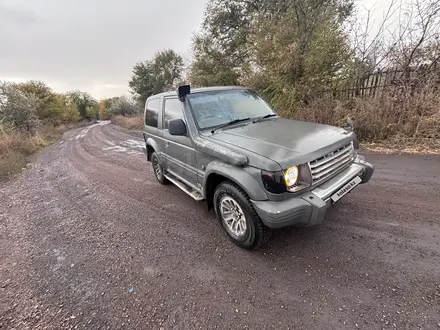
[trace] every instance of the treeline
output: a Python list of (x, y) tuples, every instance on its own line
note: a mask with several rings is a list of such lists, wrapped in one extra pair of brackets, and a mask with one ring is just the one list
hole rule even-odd
[(55, 92), (45, 83), (41, 81), (31, 81), (19, 83), (0, 81), (0, 180), (4, 179), (17, 172), (26, 164), (28, 156), (54, 141), (68, 128), (74, 125), (96, 119), (98, 114), (98, 102), (86, 92), (74, 91), (64, 94)]
[(85, 124), (98, 119), (107, 119), (117, 115), (131, 116), (141, 112), (141, 106), (130, 98), (123, 96), (98, 101), (89, 94), (82, 91), (73, 91), (66, 93), (57, 93), (44, 82), (40, 81), (31, 81), (19, 83), (0, 81), (0, 180), (20, 171), (27, 161), (27, 157), (47, 145), (59, 138), (64, 131), (72, 127)]
[[(385, 140), (393, 138), (440, 138), (440, 116), (438, 87), (440, 83), (439, 65), (440, 55), (440, 3), (436, 0), (411, 0), (404, 2), (392, 0), (380, 19), (373, 20), (373, 10), (365, 10), (348, 0), (210, 0), (206, 7), (202, 28), (193, 36), (192, 57), (188, 65), (184, 66), (183, 58), (170, 49), (160, 52), (151, 60), (136, 64), (129, 85), (136, 99), (142, 104), (149, 95), (174, 88), (183, 81), (190, 82), (194, 86), (233, 85), (246, 85), (255, 88), (284, 116), (310, 120), (339, 125), (349, 117), (355, 120), (357, 133), (361, 139), (370, 141)], [(403, 71), (403, 77), (378, 98), (353, 98), (346, 101), (330, 97), (334, 90), (349, 89), (371, 73), (388, 68)], [(431, 76), (423, 78), (423, 93), (415, 92), (413, 85), (421, 83), (411, 78), (411, 72), (421, 65), (428, 68)]]
[(68, 123), (76, 122), (84, 120), (108, 119), (113, 115), (123, 115), (128, 116), (133, 115), (141, 111), (142, 106), (131, 98), (126, 96), (114, 97), (98, 101), (89, 94), (81, 91), (73, 91), (66, 93), (58, 93), (54, 91), (43, 81), (31, 81), (20, 83), (14, 83), (4, 81), (0, 83), (0, 127), (3, 132), (11, 130), (26, 131), (31, 132), (40, 126), (45, 125), (50, 125), (57, 126)]
[(81, 119), (89, 119), (96, 118), (97, 110), (97, 101), (87, 93), (79, 91), (74, 91), (64, 94), (55, 92), (42, 81), (29, 81), (22, 83), (0, 82), (0, 121), (2, 130), (11, 129), (18, 129), (24, 131), (31, 131), (40, 125), (45, 124), (51, 124), (55, 126), (65, 123), (77, 121)]

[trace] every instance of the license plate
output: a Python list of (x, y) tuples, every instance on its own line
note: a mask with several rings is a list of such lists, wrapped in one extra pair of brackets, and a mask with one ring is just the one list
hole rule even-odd
[(336, 202), (345, 195), (353, 189), (362, 182), (362, 179), (358, 176), (357, 176), (345, 185), (340, 189), (333, 195), (332, 194), (331, 199), (334, 203)]

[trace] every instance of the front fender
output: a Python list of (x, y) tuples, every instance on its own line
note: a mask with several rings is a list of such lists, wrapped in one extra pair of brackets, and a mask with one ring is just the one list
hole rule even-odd
[[(252, 176), (250, 172), (243, 168), (235, 166), (225, 163), (217, 161), (213, 161), (207, 166), (204, 177), (203, 186), (203, 190), (204, 196), (210, 196), (209, 185), (210, 175), (220, 175), (232, 181), (241, 187), (247, 194), (252, 200), (259, 201), (267, 200), (268, 198), (263, 188), (259, 184), (254, 176)], [(255, 175), (261, 175), (256, 171)]]
[(237, 153), (216, 143), (211, 142), (205, 139), (199, 138), (201, 137), (197, 137), (193, 139), (195, 144), (201, 152), (211, 156), (216, 159), (220, 159), (229, 164), (242, 167), (246, 166), (248, 163), (248, 158), (245, 156)]

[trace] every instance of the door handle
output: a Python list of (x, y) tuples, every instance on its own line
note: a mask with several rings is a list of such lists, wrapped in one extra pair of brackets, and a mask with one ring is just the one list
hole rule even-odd
[(165, 148), (168, 148), (169, 147), (169, 143), (167, 140), (165, 143)]

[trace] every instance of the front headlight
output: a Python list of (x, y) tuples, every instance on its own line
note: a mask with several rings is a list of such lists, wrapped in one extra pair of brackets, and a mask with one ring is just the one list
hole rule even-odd
[(293, 166), (284, 171), (284, 179), (287, 191), (290, 192), (298, 192), (306, 188), (311, 186), (312, 180), (311, 173), (308, 164), (304, 164), (297, 166)]
[(263, 184), (265, 189), (270, 192), (276, 194), (281, 194), (286, 192), (290, 192), (295, 193), (300, 191), (306, 188), (311, 186), (312, 180), (311, 173), (308, 164), (301, 164), (303, 165), (289, 167), (288, 169), (281, 171), (273, 172), (263, 171), (261, 172)]
[(296, 166), (292, 166), (285, 171), (284, 177), (287, 189), (291, 188), (292, 187), (297, 183), (298, 177), (298, 172), (299, 174), (298, 167)]

